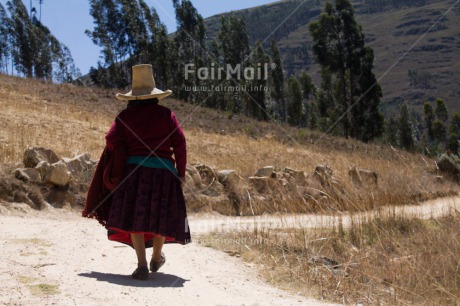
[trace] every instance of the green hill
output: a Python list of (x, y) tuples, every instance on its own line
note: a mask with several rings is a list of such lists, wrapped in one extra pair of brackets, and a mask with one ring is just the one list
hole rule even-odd
[[(460, 65), (456, 56), (460, 54), (460, 4), (454, 5), (455, 1), (448, 0), (436, 1), (362, 1), (354, 3), (358, 21), (362, 26), (368, 43), (375, 51), (375, 72), (383, 88), (384, 96), (382, 108), (387, 113), (392, 111), (404, 101), (408, 102), (415, 110), (421, 111), (424, 101), (434, 101), (437, 97), (444, 98), (451, 112), (460, 112), (460, 88)], [(288, 1), (279, 1), (271, 4), (210, 17), (205, 20), (209, 39), (214, 38), (219, 28), (222, 15), (234, 14), (245, 19), (251, 43), (261, 39), (266, 45), (272, 40), (276, 40), (282, 54), (286, 75), (298, 74), (303, 70), (308, 71), (318, 85), (319, 75), (311, 50), (312, 41), (308, 29), (308, 24), (319, 17), (324, 1), (306, 0), (308, 1), (292, 0)]]

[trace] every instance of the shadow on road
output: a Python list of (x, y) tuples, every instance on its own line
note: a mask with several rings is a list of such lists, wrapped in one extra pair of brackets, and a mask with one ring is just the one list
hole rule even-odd
[(176, 288), (183, 287), (185, 282), (190, 280), (184, 279), (180, 277), (174, 275), (158, 272), (154, 273), (150, 273), (148, 280), (142, 281), (132, 279), (130, 275), (125, 275), (97, 272), (93, 271), (89, 273), (82, 273), (78, 274), (79, 276), (97, 279), (99, 281), (103, 281), (115, 284), (124, 286), (141, 287), (165, 287)]

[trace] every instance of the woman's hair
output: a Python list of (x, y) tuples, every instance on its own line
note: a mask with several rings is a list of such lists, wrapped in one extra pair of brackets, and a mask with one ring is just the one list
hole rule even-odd
[(156, 98), (151, 98), (153, 99), (139, 100), (133, 100), (129, 101), (127, 107), (129, 108), (142, 105), (152, 105), (160, 103), (158, 102), (160, 101)]

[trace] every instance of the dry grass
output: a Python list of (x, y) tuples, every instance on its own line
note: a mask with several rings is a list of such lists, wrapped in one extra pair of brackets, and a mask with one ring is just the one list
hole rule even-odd
[[(434, 161), (420, 155), (395, 150), (390, 153), (387, 148), (379, 148), (375, 145), (369, 145), (363, 150), (353, 150), (345, 151), (341, 148), (325, 148), (321, 145), (284, 144), (272, 137), (265, 137), (258, 139), (252, 139), (242, 135), (220, 135), (194, 130), (188, 132), (188, 139), (191, 163), (202, 163), (215, 166), (219, 169), (235, 169), (244, 177), (250, 176), (263, 166), (272, 165), (279, 169), (290, 168), (303, 170), (312, 177), (315, 167), (321, 164), (326, 164), (332, 168), (345, 192), (341, 193), (325, 190), (336, 204), (335, 207), (347, 210), (361, 210), (367, 208), (373, 208), (388, 204), (414, 203), (419, 201), (446, 195), (457, 189), (456, 185), (447, 182), (443, 184), (436, 181)], [(379, 173), (379, 188), (369, 189), (357, 187), (348, 179), (348, 171), (351, 166), (368, 169)], [(310, 186), (320, 188), (322, 186), (314, 186), (315, 182), (310, 179)], [(336, 139), (330, 139), (332, 143)], [(289, 205), (285, 202), (283, 206)]]
[(116, 113), (115, 104), (101, 103), (99, 97), (89, 89), (80, 89), (68, 84), (60, 85), (52, 85), (33, 80), (27, 80), (0, 75), (0, 119), (2, 126), (0, 133), (0, 163), (8, 163), (22, 161), (24, 149), (33, 146), (41, 146), (53, 149), (61, 156), (71, 156), (84, 152), (90, 152), (96, 159), (100, 154), (105, 132), (110, 125), (111, 119)]
[[(175, 111), (186, 133), (188, 144), (189, 162), (206, 164), (221, 169), (234, 169), (244, 177), (251, 176), (259, 168), (270, 164), (282, 170), (286, 167), (302, 170), (310, 175), (309, 186), (328, 195), (328, 204), (324, 205), (315, 201), (308, 203), (301, 201), (286, 201), (283, 195), (268, 207), (260, 205), (254, 209), (260, 212), (269, 211), (287, 211), (298, 212), (330, 210), (359, 210), (373, 208), (388, 204), (403, 204), (450, 194), (458, 188), (449, 182), (437, 183), (434, 161), (421, 155), (400, 151), (384, 145), (366, 144), (287, 126), (260, 122), (241, 116), (237, 117), (173, 100), (163, 102)], [(0, 133), (0, 164), (21, 162), (24, 149), (33, 146), (43, 146), (53, 150), (60, 156), (69, 157), (88, 151), (94, 160), (99, 157), (105, 143), (104, 136), (115, 116), (125, 105), (113, 99), (116, 91), (91, 88), (80, 88), (68, 84), (56, 85), (43, 82), (0, 75), (0, 119), (2, 126)], [(359, 188), (353, 185), (348, 177), (348, 171), (351, 166), (373, 170), (379, 174), (379, 187), (374, 189)], [(315, 168), (318, 164), (326, 164), (334, 170), (334, 175), (340, 183), (340, 190), (329, 190), (318, 185), (311, 177)]]
[(33, 295), (40, 296), (44, 296), (60, 294), (59, 287), (59, 285), (40, 283), (41, 284), (32, 285), (28, 285), (28, 287), (30, 291)]
[(459, 216), (450, 216), (439, 219), (422, 220), (417, 218), (391, 215), (383, 215), (369, 220), (357, 220), (347, 229), (339, 224), (330, 228), (317, 228), (312, 230), (298, 229), (276, 229), (262, 228), (249, 232), (236, 232), (216, 233), (209, 237), (202, 238), (208, 246), (214, 247), (233, 255), (241, 256), (246, 260), (257, 264), (268, 281), (279, 287), (330, 301), (348, 304), (395, 305), (456, 305), (460, 299), (460, 238)]
[(9, 177), (11, 175), (4, 175), (0, 170), (0, 200), (3, 200), (7, 202), (13, 202), (26, 203), (31, 207), (38, 210), (44, 208), (44, 199), (42, 194), (37, 186), (30, 184), (24, 183), (17, 180)]
[(18, 276), (17, 278), (20, 283), (26, 285), (32, 295), (39, 296), (44, 296), (60, 294), (59, 285), (43, 283), (41, 283), (35, 284), (40, 280), (38, 279), (33, 277), (25, 276)]

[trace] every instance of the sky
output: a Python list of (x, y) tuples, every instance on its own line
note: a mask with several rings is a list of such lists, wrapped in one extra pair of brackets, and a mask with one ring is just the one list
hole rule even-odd
[[(72, 1), (68, 0), (43, 0), (41, 15), (41, 20), (44, 25), (48, 27), (55, 37), (69, 48), (76, 65), (80, 70), (82, 74), (87, 74), (91, 66), (96, 66), (100, 56), (100, 48), (93, 44), (90, 38), (85, 34), (85, 30), (93, 30), (93, 20), (89, 13), (89, 0), (83, 0)], [(229, 1), (221, 0), (192, 0), (193, 4), (204, 18), (212, 16), (220, 13), (252, 7), (274, 2), (276, 0), (233, 0)], [(144, 0), (148, 5), (154, 7), (157, 11), (163, 23), (165, 23), (169, 33), (174, 32), (176, 27), (175, 15), (171, 0)], [(39, 10), (39, 0), (22, 0), (28, 9), (30, 8), (30, 3)], [(7, 0), (0, 0), (5, 7)]]

